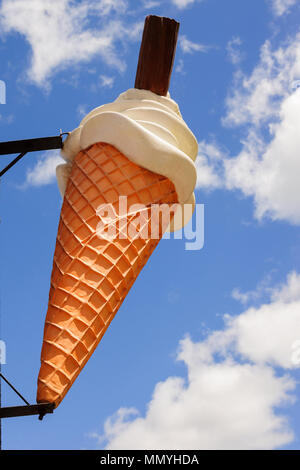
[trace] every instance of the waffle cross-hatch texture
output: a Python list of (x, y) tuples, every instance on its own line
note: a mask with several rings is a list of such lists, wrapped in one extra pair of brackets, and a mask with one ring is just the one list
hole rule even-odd
[[(178, 202), (174, 184), (167, 178), (142, 168), (131, 161), (114, 147), (105, 143), (98, 143), (78, 153), (74, 160), (61, 211), (54, 257), (48, 308), (45, 323), (43, 343), (41, 355), (41, 366), (38, 379), (37, 402), (50, 402), (59, 404), (94, 351), (140, 272), (154, 250), (167, 227), (161, 217), (159, 221), (159, 238), (123, 236), (129, 226), (140, 214), (138, 230), (142, 231), (146, 229), (151, 233), (151, 204), (167, 204), (171, 207)], [(96, 231), (100, 219), (97, 210), (102, 204), (112, 204), (118, 217), (120, 196), (126, 196), (128, 207), (134, 204), (143, 204), (147, 209), (134, 214), (128, 213), (118, 228), (122, 233), (122, 237), (117, 235), (114, 239), (100, 238)]]

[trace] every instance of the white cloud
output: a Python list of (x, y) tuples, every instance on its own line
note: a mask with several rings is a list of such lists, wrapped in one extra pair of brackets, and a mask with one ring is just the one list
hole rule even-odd
[(100, 82), (102, 87), (105, 87), (112, 88), (112, 87), (114, 83), (115, 77), (113, 77), (105, 75), (101, 75), (100, 78)]
[[(179, 46), (184, 54), (192, 54), (196, 52), (201, 52), (206, 53), (212, 47), (206, 45), (194, 42), (190, 40), (184, 35), (180, 35), (179, 38)], [(184, 62), (182, 58), (179, 58), (176, 67), (175, 71), (184, 75), (185, 75)]]
[(261, 49), (260, 58), (259, 62), (251, 74), (247, 76), (241, 72), (237, 72), (233, 90), (227, 100), (227, 114), (224, 120), (224, 124), (229, 125), (236, 125), (251, 124), (255, 126), (260, 126), (279, 117), (280, 109), (280, 105), (283, 99), (287, 98), (293, 90), (293, 85), (296, 80), (300, 78), (300, 32), (295, 37), (290, 39), (286, 44), (273, 50), (269, 39), (265, 42)]
[[(118, 0), (98, 0), (74, 2), (70, 0), (29, 0), (25, 2), (21, 0), (3, 0), (0, 10), (0, 22), (3, 34), (17, 32), (24, 36), (30, 45), (31, 49), (31, 55), (28, 73), (29, 79), (39, 85), (47, 85), (49, 79), (56, 71), (64, 69), (71, 65), (88, 61), (97, 54), (105, 63), (120, 70), (124, 70), (125, 64), (117, 51), (115, 45), (118, 40), (132, 39), (136, 29), (135, 24), (128, 28), (118, 19), (120, 15), (111, 20), (107, 15), (114, 12), (118, 14), (125, 12), (127, 2)], [(97, 24), (93, 28), (90, 23), (92, 15)]]
[(294, 224), (300, 224), (300, 189), (298, 176), (300, 171), (299, 149), (300, 145), (300, 125), (299, 120), (300, 98), (300, 89), (297, 89), (293, 94), (285, 99), (279, 107), (279, 122), (272, 124), (271, 130), (273, 138), (268, 145), (249, 137), (242, 151), (237, 157), (224, 161), (226, 180), (228, 189), (240, 189), (245, 195), (254, 197), (255, 207), (255, 216), (259, 219), (267, 215), (274, 220), (279, 219), (288, 221)]
[(77, 113), (81, 119), (87, 114), (87, 106), (83, 104), (79, 104), (81, 105), (78, 105), (77, 109)]
[(233, 65), (237, 65), (238, 64), (242, 61), (243, 55), (241, 51), (242, 40), (238, 37), (234, 37), (229, 41), (228, 42), (226, 48), (229, 60)]
[(175, 71), (181, 74), (185, 75), (184, 67), (184, 63), (183, 59), (179, 59), (177, 65), (175, 69)]
[[(156, 386), (145, 417), (138, 416), (134, 419), (132, 412), (120, 411), (106, 421), (104, 429), (105, 434), (99, 438), (99, 443), (103, 442), (103, 436), (109, 442), (106, 449), (215, 449), (272, 449), (290, 442), (293, 436), (284, 417), (274, 414), (272, 408), (288, 400), (288, 393), (293, 387), (292, 381), (287, 378), (276, 378), (271, 368), (225, 362), (211, 365), (203, 364), (200, 359), (195, 367), (193, 360), (197, 360), (197, 345), (188, 340), (182, 343), (181, 358), (188, 368), (191, 377), (187, 382), (177, 377), (171, 377)], [(184, 357), (188, 348), (189, 358)]]
[(171, 0), (171, 1), (177, 8), (182, 9), (183, 9), (195, 3), (195, 0)]
[(202, 44), (191, 42), (185, 35), (183, 35), (179, 37), (179, 43), (181, 48), (184, 53), (190, 53), (190, 54), (194, 52), (207, 52), (209, 48), (210, 47)]
[(284, 14), (289, 12), (291, 7), (297, 3), (297, 0), (270, 0), (272, 8), (275, 14), (275, 15), (280, 16)]
[(286, 283), (275, 287), (266, 289), (271, 300), (257, 307), (248, 308), (244, 313), (234, 317), (225, 314), (226, 329), (222, 331), (213, 333), (201, 346), (203, 356), (208, 360), (212, 360), (212, 355), (223, 350), (224, 355), (229, 348), (241, 355), (246, 359), (260, 365), (272, 365), (288, 369), (292, 369), (300, 366), (292, 362), (292, 348), (294, 343), (300, 339), (300, 274), (292, 271), (287, 277)]
[(252, 308), (235, 317), (225, 315), (225, 329), (211, 333), (203, 342), (194, 342), (188, 337), (181, 341), (177, 359), (184, 362), (189, 373), (186, 380), (180, 377), (170, 377), (156, 385), (144, 417), (134, 408), (121, 408), (117, 413), (106, 420), (103, 435), (93, 434), (101, 446), (105, 441), (107, 449), (269, 449), (278, 448), (292, 441), (294, 436), (282, 407), (293, 404), (296, 398), (291, 394), (297, 384), (291, 375), (275, 373), (274, 366), (290, 369), (297, 366), (292, 362), (293, 346), (299, 338), (300, 324), (300, 275), (292, 272), (284, 284), (272, 290), (271, 302)]
[(196, 189), (216, 189), (222, 187), (224, 183), (222, 182), (221, 175), (222, 170), (221, 166), (223, 163), (224, 156), (221, 150), (213, 143), (207, 143), (206, 141), (202, 141), (198, 143), (199, 147), (199, 152), (195, 163), (197, 171), (197, 180)]
[(161, 3), (161, 1), (151, 0), (143, 0), (143, 6), (146, 10), (147, 9), (153, 8), (160, 5)]
[(25, 183), (20, 188), (27, 188), (33, 186), (37, 187), (50, 184), (56, 181), (56, 166), (59, 164), (64, 163), (63, 159), (59, 156), (59, 151), (53, 150), (54, 151), (49, 151), (41, 157), (38, 160), (34, 167), (28, 170), (26, 174), (26, 178)]
[(242, 304), (245, 305), (251, 302), (256, 302), (267, 296), (269, 297), (273, 292), (273, 288), (271, 287), (272, 277), (272, 272), (264, 276), (264, 277), (259, 283), (254, 290), (250, 290), (246, 292), (241, 292), (239, 288), (234, 288), (232, 291), (231, 296)]
[(297, 366), (292, 363), (292, 347), (294, 343), (300, 339), (300, 301), (287, 303), (275, 302), (270, 305), (264, 305), (258, 309), (250, 309), (243, 315), (239, 316), (236, 320), (232, 319), (229, 323), (230, 327), (229, 332), (235, 336), (238, 342), (237, 346), (239, 353), (257, 363), (263, 363), (268, 362), (282, 367), (291, 369)]
[(284, 284), (276, 289), (273, 289), (271, 293), (273, 301), (282, 302), (284, 303), (289, 302), (300, 301), (300, 276), (297, 272), (293, 271), (288, 276), (287, 283)]
[(239, 288), (234, 288), (231, 293), (232, 298), (238, 301), (244, 305), (246, 305), (253, 297), (254, 296), (256, 300), (256, 291), (242, 292), (241, 292)]
[(106, 15), (110, 14), (113, 10), (119, 13), (125, 13), (126, 9), (127, 9), (128, 3), (126, 0), (94, 0), (89, 0), (88, 3), (89, 3), (91, 8), (92, 8), (96, 11), (98, 10), (101, 14)]
[(222, 182), (222, 186), (230, 190), (240, 190), (245, 196), (253, 197), (255, 208), (255, 218), (260, 219), (267, 217), (276, 220), (284, 220), (294, 224), (300, 224), (300, 187), (298, 183), (298, 177), (300, 170), (299, 150), (300, 146), (300, 123), (299, 119), (300, 101), (300, 32), (276, 49), (272, 49), (270, 41), (266, 41), (262, 48), (259, 63), (248, 77), (240, 71), (236, 74), (233, 89), (227, 100), (227, 113), (223, 121), (224, 125), (241, 128), (246, 134), (241, 143), (241, 150), (237, 155), (228, 157), (228, 152), (224, 152), (223, 159), (217, 166), (209, 156), (202, 160), (207, 182), (211, 181), (211, 188), (221, 187), (215, 181)]

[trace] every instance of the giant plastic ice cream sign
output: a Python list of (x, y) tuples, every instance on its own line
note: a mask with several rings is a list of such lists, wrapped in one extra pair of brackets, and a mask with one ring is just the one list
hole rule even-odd
[[(122, 93), (114, 102), (97, 107), (84, 118), (76, 129), (70, 132), (63, 145), (62, 156), (67, 162), (57, 168), (58, 184), (63, 198), (54, 256), (48, 307), (45, 322), (40, 368), (38, 379), (37, 402), (59, 404), (69, 390), (98, 345), (132, 286), (171, 222), (161, 217), (154, 220), (152, 206), (181, 207), (194, 205), (194, 190), (196, 182), (195, 160), (198, 148), (196, 139), (182, 118), (178, 105), (168, 94), (162, 95), (147, 89), (134, 88)], [(108, 222), (100, 210), (111, 206), (113, 215)], [(107, 236), (112, 220), (117, 231), (113, 236)], [(176, 222), (177, 226), (188, 221), (181, 217)], [(126, 210), (120, 208), (126, 199)], [(102, 233), (98, 227), (102, 221)]]

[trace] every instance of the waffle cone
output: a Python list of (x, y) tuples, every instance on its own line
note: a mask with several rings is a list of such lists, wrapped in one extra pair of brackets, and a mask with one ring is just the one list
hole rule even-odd
[(112, 203), (118, 218), (119, 196), (127, 196), (128, 208), (133, 204), (142, 204), (146, 207), (142, 212), (140, 228), (150, 230), (152, 222), (150, 204), (167, 204), (171, 206), (178, 201), (173, 183), (169, 179), (142, 168), (132, 162), (110, 144), (98, 143), (77, 154), (74, 160), (61, 211), (54, 257), (48, 308), (45, 323), (40, 369), (38, 379), (37, 402), (52, 402), (57, 407), (94, 351), (140, 272), (154, 250), (167, 227), (162, 220), (158, 222), (158, 238), (128, 236), (127, 229), (137, 215), (129, 212), (121, 217), (122, 223), (119, 228), (119, 235), (112, 239), (99, 236), (99, 217), (97, 211), (102, 204)]

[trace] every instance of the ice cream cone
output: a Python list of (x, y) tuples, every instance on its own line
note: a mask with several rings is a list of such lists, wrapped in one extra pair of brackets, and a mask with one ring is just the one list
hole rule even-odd
[(119, 196), (127, 196), (128, 207), (134, 204), (144, 204), (142, 229), (151, 227), (151, 204), (165, 204), (172, 205), (178, 201), (174, 185), (168, 178), (145, 169), (131, 161), (114, 147), (104, 143), (97, 143), (84, 150), (80, 151), (74, 159), (64, 198), (60, 219), (54, 258), (48, 309), (45, 325), (37, 394), (37, 402), (49, 402), (59, 404), (94, 351), (140, 272), (158, 243), (166, 228), (164, 222), (159, 220), (159, 237), (132, 237), (125, 231), (136, 215), (129, 211), (122, 221), (122, 236), (117, 236), (113, 239), (100, 237), (96, 230), (99, 225), (98, 207), (104, 204), (111, 203), (118, 217)]

